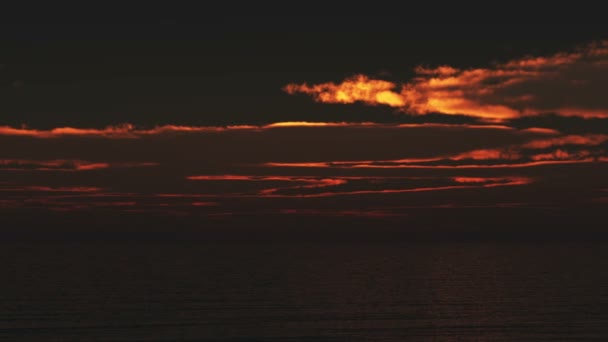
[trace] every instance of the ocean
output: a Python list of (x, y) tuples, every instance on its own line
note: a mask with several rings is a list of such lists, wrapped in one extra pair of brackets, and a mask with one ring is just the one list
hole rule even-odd
[(0, 244), (2, 279), (0, 283), (0, 340), (7, 341), (427, 341), (608, 340), (608, 245), (603, 242), (396, 242), (274, 242), (222, 242), (208, 243), (199, 241), (97, 242), (49, 242), (7, 242)]

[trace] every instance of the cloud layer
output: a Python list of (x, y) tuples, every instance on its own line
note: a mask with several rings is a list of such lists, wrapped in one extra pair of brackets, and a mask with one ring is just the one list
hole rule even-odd
[(608, 41), (602, 41), (568, 52), (564, 52), (544, 57), (530, 56), (483, 68), (460, 69), (449, 66), (430, 68), (421, 66), (416, 68), (417, 77), (405, 83), (400, 84), (363, 75), (356, 75), (340, 83), (304, 84), (288, 84), (283, 89), (290, 94), (302, 93), (310, 95), (317, 101), (325, 103), (351, 103), (360, 102), (372, 105), (387, 105), (412, 114), (438, 113), (452, 115), (462, 114), (490, 121), (501, 121), (546, 113), (587, 118), (608, 118), (608, 100), (604, 95), (608, 78)]
[(150, 214), (219, 218), (246, 215), (292, 216), (296, 215), (389, 218), (410, 218), (425, 210), (433, 217), (440, 210), (491, 208), (546, 208), (553, 209), (605, 205), (608, 165), (608, 97), (604, 96), (608, 74), (608, 42), (601, 42), (567, 52), (541, 57), (527, 57), (474, 69), (460, 69), (448, 66), (416, 68), (416, 77), (403, 84), (359, 74), (340, 83), (306, 84), (289, 84), (283, 89), (290, 94), (305, 93), (324, 103), (359, 103), (388, 106), (407, 113), (420, 114), (409, 121), (356, 122), (288, 121), (263, 124), (254, 120), (241, 125), (212, 126), (180, 125), (139, 126), (132, 124), (85, 128), (71, 127), (39, 128), (0, 126), (0, 144), (7, 147), (0, 152), (0, 208), (3, 213), (34, 210), (112, 214), (127, 213), (146, 217)]
[[(562, 198), (575, 199), (581, 203), (599, 203), (596, 198), (605, 198), (605, 192), (595, 190), (608, 188), (603, 174), (608, 171), (608, 134), (563, 134), (555, 130), (534, 128), (516, 129), (503, 125), (396, 124), (354, 123), (287, 122), (246, 128), (195, 127), (136, 129), (130, 124), (122, 128), (40, 130), (16, 129), (29, 134), (15, 134), (13, 130), (0, 135), (0, 144), (19, 148), (4, 149), (0, 157), (0, 189), (2, 210), (49, 210), (55, 212), (87, 212), (200, 216), (217, 218), (244, 215), (319, 215), (380, 218), (411, 217), (421, 208), (512, 208), (514, 204), (536, 206), (559, 206)], [(571, 175), (567, 182), (559, 178), (561, 174)]]

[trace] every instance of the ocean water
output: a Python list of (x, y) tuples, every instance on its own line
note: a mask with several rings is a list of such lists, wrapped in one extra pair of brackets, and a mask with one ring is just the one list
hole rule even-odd
[(42, 242), (38, 243), (2, 243), (0, 251), (2, 278), (0, 285), (0, 341), (393, 341), (445, 341), (601, 340), (608, 340), (608, 243), (588, 243), (463, 242), (455, 243), (272, 243), (125, 242)]

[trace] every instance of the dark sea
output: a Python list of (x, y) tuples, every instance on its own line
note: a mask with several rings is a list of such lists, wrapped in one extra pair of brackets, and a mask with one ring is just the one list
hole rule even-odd
[(25, 242), (0, 244), (2, 279), (0, 283), (0, 341), (411, 341), (449, 341), (608, 340), (608, 244), (600, 242), (531, 242), (307, 243), (101, 242)]

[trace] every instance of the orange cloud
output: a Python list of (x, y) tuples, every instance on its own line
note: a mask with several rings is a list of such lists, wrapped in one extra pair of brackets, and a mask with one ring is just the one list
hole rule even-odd
[(20, 136), (40, 138), (53, 138), (71, 136), (76, 136), (97, 137), (127, 139), (132, 138), (137, 138), (143, 136), (176, 133), (219, 132), (245, 130), (254, 131), (277, 128), (298, 127), (398, 127), (398, 125), (379, 124), (370, 122), (317, 122), (295, 121), (293, 122), (279, 122), (266, 125), (255, 126), (251, 125), (205, 126), (185, 126), (169, 125), (159, 126), (149, 129), (139, 129), (131, 124), (125, 124), (114, 126), (110, 126), (103, 128), (84, 128), (62, 127), (45, 130), (32, 129), (26, 127), (16, 128), (8, 126), (0, 126), (0, 135), (11, 136)]
[(484, 183), (488, 181), (488, 178), (474, 177), (455, 177), (454, 180), (455, 182), (460, 183)]
[(569, 160), (573, 161), (578, 160), (588, 160), (594, 154), (588, 150), (582, 150), (571, 152), (566, 151), (561, 149), (556, 150), (549, 153), (542, 153), (530, 156), (530, 158), (535, 161), (550, 160)]
[(524, 177), (514, 177), (512, 178), (506, 178), (496, 179), (488, 178), (484, 183), (474, 182), (456, 182), (464, 185), (454, 185), (425, 187), (418, 187), (402, 189), (384, 189), (341, 191), (315, 193), (309, 194), (282, 195), (276, 194), (265, 194), (271, 197), (293, 197), (306, 198), (325, 197), (351, 195), (385, 194), (411, 193), (418, 192), (440, 191), (470, 188), (477, 187), (492, 187), (513, 186), (529, 184), (534, 180)]
[[(267, 162), (256, 165), (267, 167), (312, 168), (351, 168), (355, 169), (374, 168), (380, 169), (403, 168), (420, 169), (424, 168), (433, 169), (491, 168), (519, 168), (553, 164), (585, 163), (606, 161), (605, 152), (608, 136), (604, 134), (566, 135), (559, 136), (559, 131), (548, 129), (532, 128), (519, 131), (545, 135), (524, 143), (509, 145), (500, 148), (478, 149), (459, 153), (438, 155), (422, 158), (412, 158), (365, 160), (342, 160), (287, 162)], [(513, 129), (506, 126), (486, 125), (478, 128)], [(479, 127), (474, 125), (464, 125), (468, 128)], [(547, 150), (553, 147), (560, 147), (559, 149)], [(403, 128), (408, 125), (398, 125)]]
[(556, 146), (573, 145), (577, 145), (596, 146), (608, 141), (608, 135), (598, 134), (590, 134), (588, 135), (570, 135), (559, 137), (552, 138), (548, 139), (542, 139), (534, 140), (521, 146), (525, 148), (540, 149)]
[(124, 124), (115, 126), (109, 126), (101, 129), (89, 128), (59, 127), (48, 130), (42, 130), (32, 129), (25, 127), (17, 128), (6, 126), (0, 126), (0, 135), (17, 136), (25, 136), (39, 138), (51, 138), (67, 136), (93, 136), (111, 138), (136, 138), (143, 135), (149, 135), (174, 132), (214, 132), (228, 130), (246, 130), (260, 128), (256, 126), (229, 126), (225, 127), (203, 126), (182, 126), (170, 125), (160, 126), (150, 129), (137, 129), (133, 124)]
[(515, 160), (523, 157), (517, 152), (512, 150), (506, 149), (482, 149), (480, 150), (474, 150), (448, 157), (447, 159), (456, 160), (456, 161), (473, 159), (471, 160)]
[(393, 82), (371, 79), (364, 75), (357, 75), (338, 84), (332, 83), (327, 83), (316, 85), (300, 84), (289, 84), (283, 88), (288, 94), (303, 93), (313, 95), (318, 101), (328, 103), (346, 103), (362, 102), (374, 105), (379, 104), (388, 105), (394, 107), (401, 107), (405, 105), (405, 101), (400, 94), (393, 91), (396, 86)]
[(371, 122), (358, 122), (354, 123), (344, 122), (319, 122), (297, 121), (291, 122), (279, 122), (266, 125), (257, 128), (264, 129), (269, 128), (292, 127), (349, 127), (372, 126), (376, 127), (379, 126), (389, 126), (387, 125), (379, 124)]
[(265, 125), (255, 126), (251, 125), (215, 126), (184, 126), (168, 125), (160, 126), (149, 129), (137, 129), (133, 124), (126, 124), (115, 126), (110, 126), (98, 129), (94, 128), (83, 128), (63, 127), (46, 130), (31, 129), (26, 127), (16, 128), (8, 126), (0, 126), (0, 135), (11, 136), (19, 136), (39, 138), (53, 138), (71, 136), (112, 138), (123, 139), (129, 139), (138, 138), (144, 136), (177, 133), (207, 133), (244, 130), (247, 131), (258, 131), (268, 129), (298, 127), (391, 127), (398, 128), (400, 125), (381, 124), (369, 122), (317, 122), (295, 121), (293, 122), (279, 122)]
[(132, 136), (131, 133), (134, 129), (133, 125), (127, 124), (116, 126), (111, 126), (101, 129), (92, 129), (82, 128), (64, 127), (54, 128), (50, 130), (40, 130), (25, 128), (27, 127), (16, 128), (5, 126), (0, 126), (0, 135), (26, 136), (42, 138), (45, 138), (61, 136), (102, 136), (111, 137), (113, 136), (128, 137)]
[[(326, 161), (328, 162), (271, 162), (260, 164), (265, 167), (314, 168), (392, 169), (408, 169), (462, 169), (485, 168), (523, 168), (543, 165), (600, 162), (608, 161), (603, 149), (590, 150), (586, 149), (580, 149), (581, 146), (595, 146), (608, 140), (608, 136), (594, 135), (596, 136), (567, 136), (556, 138), (536, 140), (520, 145), (509, 146), (504, 148), (474, 150), (456, 154), (425, 158), (411, 158), (383, 160)], [(550, 147), (563, 145), (580, 145), (575, 149), (570, 150), (558, 149), (551, 151), (539, 151)], [(466, 178), (459, 178), (456, 182), (465, 182)]]
[[(328, 162), (326, 167), (361, 169), (497, 169), (522, 168), (547, 165), (585, 163), (598, 162), (603, 162), (608, 161), (608, 158), (604, 159), (600, 158), (584, 158), (586, 159), (568, 160), (553, 160), (531, 161), (526, 161), (514, 163), (506, 163), (502, 161), (498, 163), (491, 164), (469, 163), (453, 165), (439, 164), (402, 164), (398, 163), (386, 164), (382, 164), (363, 162), (346, 165), (335, 166)], [(288, 163), (282, 163), (281, 167), (303, 167), (301, 166), (295, 166)]]
[[(478, 129), (494, 129), (515, 130), (510, 126), (490, 124), (486, 125), (462, 124), (425, 123), (403, 124), (394, 124), (367, 122), (320, 122), (298, 121), (288, 121), (256, 126), (250, 125), (216, 126), (185, 126), (167, 125), (146, 129), (139, 129), (131, 124), (126, 124), (101, 128), (84, 128), (62, 127), (45, 130), (34, 129), (25, 127), (16, 128), (8, 126), (0, 126), (0, 136), (17, 136), (37, 138), (56, 138), (73, 136), (80, 137), (94, 137), (118, 139), (134, 139), (146, 136), (177, 133), (217, 133), (233, 131), (260, 131), (273, 129), (304, 128), (344, 127), (349, 128), (388, 128), (397, 129), (401, 128), (436, 127)], [(556, 130), (541, 128), (529, 128), (520, 130), (522, 132), (527, 132), (545, 134), (558, 134)]]
[[(258, 197), (281, 198), (309, 198), (351, 195), (408, 193), (460, 189), (474, 187), (489, 187), (522, 185), (531, 183), (533, 179), (525, 177), (507, 177), (497, 178), (489, 177), (485, 178), (477, 177), (456, 177), (446, 179), (453, 184), (432, 186), (399, 188), (394, 188), (396, 180), (431, 180), (436, 178), (430, 177), (394, 177), (360, 176), (320, 177), (308, 176), (261, 176), (239, 175), (201, 175), (187, 177), (188, 180), (219, 181), (249, 181), (256, 182), (279, 181), (298, 183), (303, 183), (302, 185), (290, 186), (278, 186), (259, 190), (251, 194), (240, 193), (219, 195), (218, 197)], [(338, 186), (348, 184), (352, 181), (358, 181), (357, 187), (370, 187), (372, 189), (332, 188)], [(172, 194), (164, 194), (163, 197), (172, 197)]]
[[(308, 127), (369, 127), (398, 128), (402, 126), (395, 124), (385, 124), (369, 122), (319, 122), (297, 121), (288, 121), (286, 122), (278, 122), (260, 126), (248, 125), (212, 126), (183, 126), (169, 125), (159, 126), (149, 129), (137, 129), (133, 124), (124, 124), (116, 126), (110, 126), (103, 128), (83, 128), (63, 127), (46, 130), (31, 129), (26, 127), (16, 128), (8, 126), (0, 126), (0, 135), (11, 136), (19, 136), (39, 138), (53, 138), (70, 136), (93, 137), (115, 138), (120, 139), (129, 139), (138, 138), (144, 136), (177, 133), (208, 133), (232, 131), (256, 131), (279, 128)], [(423, 126), (426, 124), (413, 124), (416, 126)]]
[(608, 41), (603, 41), (569, 52), (558, 53), (552, 56), (526, 57), (485, 68), (460, 69), (449, 66), (441, 66), (434, 68), (420, 66), (415, 69), (417, 76), (408, 82), (398, 85), (392, 82), (371, 78), (365, 75), (356, 75), (339, 83), (331, 82), (313, 85), (305, 84), (288, 84), (282, 89), (290, 94), (302, 93), (312, 96), (316, 101), (326, 103), (348, 103), (360, 102), (371, 105), (386, 105), (399, 108), (405, 112), (413, 114), (439, 113), (468, 115), (490, 121), (502, 121), (523, 116), (552, 112), (564, 116), (577, 116), (587, 118), (608, 118), (608, 100), (603, 94), (608, 73)]
[(307, 162), (300, 163), (294, 162), (296, 163), (280, 162), (270, 162), (262, 164), (265, 166), (272, 167), (292, 167), (313, 168), (322, 168), (329, 167), (329, 163), (325, 162), (311, 162), (307, 163)]

